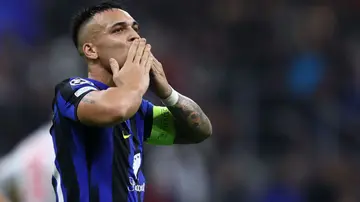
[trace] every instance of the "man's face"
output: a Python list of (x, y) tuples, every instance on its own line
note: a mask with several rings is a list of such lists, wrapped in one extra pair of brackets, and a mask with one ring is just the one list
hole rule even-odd
[(118, 9), (112, 9), (95, 15), (93, 20), (95, 24), (99, 25), (98, 30), (93, 38), (93, 44), (97, 53), (99, 59), (102, 65), (109, 68), (109, 59), (113, 58), (117, 60), (120, 66), (124, 64), (127, 56), (129, 47), (134, 39), (139, 38), (138, 29), (139, 29), (138, 25), (132, 17), (125, 11)]

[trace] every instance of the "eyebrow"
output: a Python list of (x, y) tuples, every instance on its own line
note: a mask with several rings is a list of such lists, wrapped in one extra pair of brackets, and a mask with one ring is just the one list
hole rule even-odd
[[(130, 23), (124, 21), (122, 22), (118, 22), (113, 24), (110, 28), (111, 29), (117, 26), (126, 26)], [(131, 25), (131, 26), (138, 25), (139, 25), (139, 23), (135, 21), (133, 21)]]

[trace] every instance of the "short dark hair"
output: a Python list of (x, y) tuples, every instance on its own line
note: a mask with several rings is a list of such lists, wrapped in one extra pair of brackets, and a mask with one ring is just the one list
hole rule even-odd
[(123, 9), (123, 8), (122, 4), (118, 1), (117, 1), (111, 0), (113, 1), (104, 1), (100, 3), (87, 7), (84, 8), (79, 11), (73, 16), (71, 25), (72, 39), (75, 46), (78, 47), (79, 44), (78, 39), (79, 32), (82, 26), (89, 21), (92, 17), (101, 12), (113, 9)]

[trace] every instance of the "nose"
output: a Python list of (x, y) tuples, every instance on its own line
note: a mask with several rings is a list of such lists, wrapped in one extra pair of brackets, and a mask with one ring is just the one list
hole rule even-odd
[(130, 35), (128, 39), (130, 42), (134, 41), (136, 39), (140, 39), (140, 37), (138, 33), (134, 31), (130, 34)]
[(128, 37), (129, 35), (128, 40), (130, 42), (132, 42), (136, 39), (140, 39), (139, 33), (132, 27), (131, 26), (129, 34)]
[(139, 36), (133, 36), (129, 37), (129, 39), (130, 43), (131, 42), (137, 39), (141, 39), (140, 38)]

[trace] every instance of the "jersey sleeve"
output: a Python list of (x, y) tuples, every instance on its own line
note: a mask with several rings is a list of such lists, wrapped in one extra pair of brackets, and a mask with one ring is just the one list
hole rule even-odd
[(144, 141), (149, 144), (158, 145), (173, 145), (175, 138), (175, 128), (173, 116), (167, 107), (159, 106), (155, 106), (151, 103), (147, 101), (144, 102), (147, 102), (142, 104), (144, 109), (143, 111), (145, 115), (144, 137)]
[(71, 78), (73, 79), (68, 79), (57, 85), (56, 90), (56, 95), (54, 105), (54, 111), (58, 110), (61, 115), (74, 121), (78, 121), (77, 112), (77, 108), (82, 98), (90, 92), (98, 90), (96, 86), (92, 82), (82, 78)]

